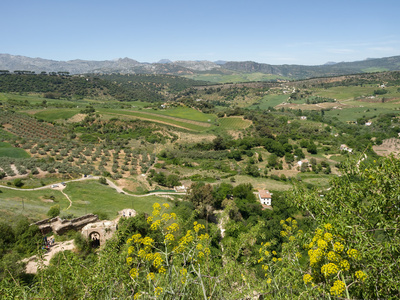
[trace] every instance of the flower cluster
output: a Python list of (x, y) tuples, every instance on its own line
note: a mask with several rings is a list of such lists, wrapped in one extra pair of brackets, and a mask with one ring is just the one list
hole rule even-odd
[(330, 292), (332, 296), (341, 296), (344, 292), (346, 288), (346, 284), (342, 281), (340, 280), (336, 280), (333, 285), (330, 289)]
[[(291, 217), (280, 221), (280, 225), (282, 226), (282, 230), (280, 233), (281, 236), (286, 238), (290, 242), (282, 244), (282, 249), (289, 254), (288, 255), (289, 261), (297, 260), (301, 258), (301, 254), (294, 245), (296, 241), (303, 233), (302, 231), (298, 229), (297, 221)], [(271, 249), (276, 244), (276, 240), (274, 240), (265, 243), (261, 243), (261, 246), (259, 250), (260, 258), (258, 259), (258, 263), (262, 263), (261, 267), (264, 273), (264, 276), (267, 277), (267, 284), (271, 284), (272, 280), (269, 276), (274, 273), (274, 269), (279, 266), (279, 267), (283, 267), (281, 263), (283, 259), (276, 251)]]
[[(323, 227), (316, 230), (311, 242), (304, 245), (304, 249), (309, 249), (308, 251), (311, 274), (306, 274), (302, 277), (305, 284), (327, 284), (330, 289), (331, 296), (341, 296), (346, 289), (346, 278), (351, 278), (352, 273), (361, 281), (361, 277), (365, 279), (367, 274), (359, 270), (354, 273), (357, 263), (361, 256), (358, 250), (346, 246), (344, 239), (331, 233), (334, 229), (331, 224), (325, 224)], [(339, 279), (343, 279), (334, 281), (335, 279)]]
[[(168, 282), (176, 282), (186, 286), (189, 279), (194, 280), (192, 275), (198, 271), (202, 261), (210, 256), (211, 252), (209, 246), (211, 238), (207, 233), (203, 232), (205, 225), (194, 222), (192, 230), (187, 230), (186, 234), (182, 235), (179, 225), (173, 221), (176, 219), (176, 214), (164, 212), (170, 208), (168, 204), (161, 205), (156, 202), (153, 206), (153, 214), (146, 219), (151, 231), (156, 231), (162, 235), (163, 239), (157, 241), (147, 236), (144, 237), (140, 234), (135, 234), (127, 241), (128, 245), (128, 256), (126, 260), (127, 265), (131, 268), (130, 276), (138, 286), (142, 282), (147, 282), (149, 287), (154, 287), (147, 292), (139, 292), (135, 294), (134, 299), (138, 299), (145, 294), (152, 294), (152, 298), (158, 298), (162, 297), (163, 293), (169, 293), (170, 287), (161, 287), (160, 282), (166, 282), (165, 277), (175, 276), (174, 280), (169, 277)], [(178, 265), (185, 266), (179, 270), (175, 267)], [(191, 266), (197, 266), (191, 271), (187, 270)], [(174, 262), (175, 266), (170, 264)]]

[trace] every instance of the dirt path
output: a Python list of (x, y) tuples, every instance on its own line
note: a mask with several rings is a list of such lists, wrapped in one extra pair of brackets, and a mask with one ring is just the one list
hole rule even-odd
[(62, 242), (58, 242), (51, 246), (48, 252), (43, 255), (43, 263), (38, 260), (37, 256), (35, 255), (29, 258), (23, 260), (23, 262), (27, 262), (26, 269), (26, 273), (35, 274), (36, 274), (39, 267), (42, 263), (44, 266), (48, 266), (50, 263), (50, 261), (57, 252), (68, 250), (72, 250), (76, 247), (75, 246), (72, 239), (68, 241)]

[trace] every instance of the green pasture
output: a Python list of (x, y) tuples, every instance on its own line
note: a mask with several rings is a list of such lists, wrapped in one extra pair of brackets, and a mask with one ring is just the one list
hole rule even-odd
[[(257, 189), (265, 189), (279, 191), (284, 191), (288, 190), (292, 188), (291, 184), (286, 182), (280, 181), (259, 177), (252, 177), (245, 175), (236, 175), (235, 177), (234, 175), (235, 181), (234, 186), (241, 184), (251, 183), (254, 188)], [(232, 183), (229, 178), (221, 180), (221, 182), (232, 184)]]
[(279, 79), (287, 79), (284, 77), (275, 75), (260, 73), (246, 73), (224, 74), (204, 74), (188, 75), (184, 77), (197, 80), (213, 82), (218, 83), (237, 82), (241, 82), (264, 81), (269, 81)]
[(115, 117), (119, 117), (127, 119), (133, 119), (137, 118), (142, 119), (146, 119), (154, 122), (167, 124), (172, 126), (181, 127), (185, 129), (196, 131), (204, 131), (209, 129), (214, 126), (209, 126), (209, 123), (202, 122), (204, 126), (197, 123), (198, 121), (194, 121), (195, 123), (191, 123), (192, 121), (184, 119), (167, 116), (164, 116), (160, 114), (136, 111), (118, 110), (104, 109), (100, 109), (97, 111), (107, 118), (107, 114), (110, 118)]
[(156, 202), (163, 203), (168, 202), (165, 198), (154, 196), (135, 197), (119, 193), (109, 186), (100, 184), (97, 180), (85, 180), (87, 181), (69, 182), (64, 190), (64, 191), (70, 198), (73, 204), (68, 211), (76, 215), (82, 215), (86, 213), (101, 212), (106, 213), (111, 220), (116, 217), (118, 211), (127, 208), (132, 208), (139, 212), (152, 213), (152, 205)]
[(370, 85), (368, 86), (343, 86), (333, 87), (326, 89), (315, 89), (314, 91), (314, 95), (318, 95), (318, 96), (330, 98), (339, 100), (343, 100), (352, 99), (363, 96), (372, 95), (374, 91), (375, 90), (379, 88), (375, 85)]
[(328, 188), (330, 185), (330, 181), (334, 175), (319, 174), (311, 173), (305, 172), (307, 173), (299, 173), (298, 176), (303, 182), (311, 184), (317, 186), (321, 188)]
[(52, 122), (57, 120), (61, 120), (68, 119), (79, 113), (80, 109), (46, 109), (35, 113), (35, 117), (42, 119), (48, 122)]
[(247, 120), (243, 120), (242, 117), (228, 117), (224, 118), (219, 118), (218, 120), (219, 126), (221, 129), (228, 130), (237, 130), (244, 129), (250, 126), (251, 125), (251, 121)]
[(86, 98), (82, 99), (73, 99), (69, 100), (65, 99), (54, 99), (44, 98), (42, 94), (34, 93), (25, 93), (21, 94), (15, 93), (0, 93), (0, 101), (16, 100), (19, 101), (28, 101), (32, 105), (42, 104), (44, 100), (47, 102), (47, 105), (72, 105), (81, 107), (84, 107), (91, 102), (98, 102), (100, 101)]
[(325, 116), (330, 117), (335, 117), (339, 120), (343, 122), (350, 121), (355, 121), (359, 118), (364, 117), (371, 118), (379, 116), (381, 114), (392, 113), (397, 111), (393, 109), (395, 109), (398, 104), (384, 103), (371, 103), (357, 102), (358, 106), (356, 107), (352, 107), (344, 108), (340, 110), (336, 109), (328, 110), (330, 111), (325, 111)]
[(381, 67), (368, 67), (370, 68), (361, 69), (362, 72), (371, 73), (377, 72), (381, 72), (388, 71), (388, 69)]
[(210, 123), (216, 120), (217, 116), (213, 114), (206, 114), (202, 112), (195, 109), (184, 107), (175, 107), (173, 108), (168, 108), (164, 110), (151, 111), (153, 114), (153, 112), (157, 114), (170, 116), (173, 117), (185, 119), (195, 121)]
[[(60, 205), (60, 209), (64, 210), (69, 206), (69, 202), (63, 194), (59, 191), (47, 189), (33, 191), (27, 190), (13, 190), (6, 188), (0, 187), (0, 220), (11, 218), (15, 215), (22, 214), (32, 220), (39, 220), (47, 217), (46, 215), (51, 206), (56, 205)], [(46, 202), (51, 196), (55, 196), (54, 202)]]
[(0, 157), (22, 158), (29, 158), (30, 156), (24, 149), (20, 148), (16, 148), (11, 145), (11, 144), (3, 142), (0, 142)]
[(264, 96), (261, 100), (260, 100), (256, 103), (254, 103), (250, 106), (247, 108), (252, 109), (257, 109), (265, 110), (269, 108), (270, 107), (274, 107), (284, 102), (288, 99), (289, 95), (279, 94), (272, 94)]
[(41, 103), (44, 100), (50, 100), (44, 98), (39, 94), (26, 94), (8, 93), (0, 93), (0, 101), (15, 100), (19, 101), (23, 101), (27, 100), (29, 102), (33, 104)]

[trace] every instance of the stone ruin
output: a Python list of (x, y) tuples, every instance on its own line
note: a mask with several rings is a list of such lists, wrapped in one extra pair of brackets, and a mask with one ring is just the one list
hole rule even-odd
[(60, 235), (70, 230), (80, 230), (86, 225), (98, 221), (98, 216), (93, 214), (88, 214), (83, 216), (69, 220), (58, 217), (42, 220), (37, 222), (33, 224), (38, 226), (42, 233), (42, 234), (46, 234), (52, 231)]
[(137, 214), (134, 209), (125, 209), (118, 212), (118, 218), (112, 221), (106, 220), (99, 220), (97, 215), (89, 214), (76, 218), (70, 220), (62, 219), (59, 217), (45, 219), (32, 224), (30, 225), (37, 225), (43, 234), (45, 235), (51, 232), (54, 232), (59, 235), (71, 230), (81, 231), (83, 235), (91, 241), (93, 246), (94, 243), (98, 246), (102, 245), (108, 239), (112, 237), (118, 226), (118, 222), (121, 217), (125, 217), (127, 218), (136, 216)]

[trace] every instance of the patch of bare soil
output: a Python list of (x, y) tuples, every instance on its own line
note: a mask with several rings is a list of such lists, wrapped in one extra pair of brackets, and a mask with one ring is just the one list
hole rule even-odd
[(57, 253), (61, 251), (69, 250), (73, 250), (75, 248), (73, 240), (69, 240), (71, 241), (59, 242), (58, 242), (51, 246), (48, 251), (43, 256), (43, 261), (38, 260), (37, 256), (33, 256), (27, 259), (23, 260), (23, 262), (27, 262), (26, 269), (26, 273), (35, 274), (40, 266), (48, 266), (50, 263), (51, 258)]
[(53, 203), (55, 201), (51, 199), (42, 199), (42, 202), (51, 203)]
[(227, 133), (234, 139), (239, 139), (241, 136), (242, 135), (240, 131), (236, 130), (228, 130)]
[(69, 118), (67, 122), (74, 123), (83, 121), (84, 119), (87, 115), (88, 114), (82, 114), (80, 113), (73, 116), (74, 117)]
[(400, 153), (400, 139), (396, 138), (390, 138), (392, 139), (388, 139), (384, 140), (382, 144), (373, 146), (373, 149), (378, 155), (383, 156), (387, 156), (391, 154), (393, 154), (397, 157)]
[(139, 186), (139, 184), (130, 180), (124, 179), (120, 179), (116, 181), (116, 183), (121, 189), (125, 189), (129, 191), (135, 191)]
[(211, 134), (203, 135), (186, 133), (180, 132), (176, 132), (179, 138), (178, 137), (178, 142), (181, 143), (192, 143), (207, 142), (211, 142), (214, 138), (215, 140), (216, 136)]

